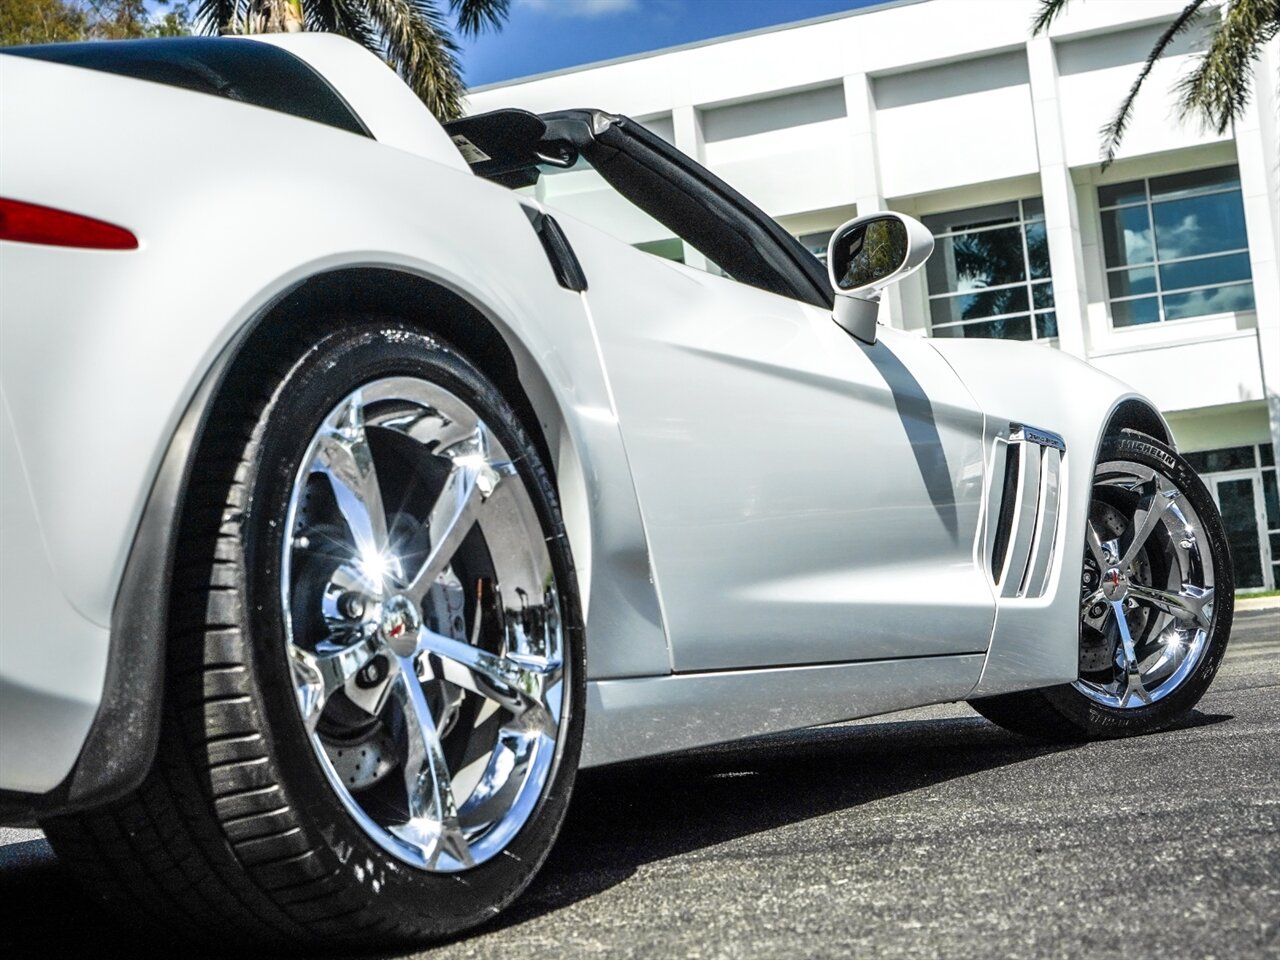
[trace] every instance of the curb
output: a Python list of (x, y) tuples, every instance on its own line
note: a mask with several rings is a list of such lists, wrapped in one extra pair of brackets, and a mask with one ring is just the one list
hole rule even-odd
[(1258, 597), (1238, 596), (1235, 601), (1234, 607), (1235, 611), (1255, 611), (1280, 609), (1280, 596)]

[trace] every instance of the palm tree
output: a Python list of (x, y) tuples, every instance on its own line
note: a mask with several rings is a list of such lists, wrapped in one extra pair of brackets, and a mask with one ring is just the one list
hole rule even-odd
[[(212, 33), (293, 32), (307, 30), (337, 33), (350, 38), (387, 60), (438, 118), (445, 120), (459, 117), (463, 87), (457, 57), (458, 47), (440, 0), (198, 0), (195, 17), (203, 30)], [(510, 0), (448, 0), (448, 12), (456, 17), (457, 27), (465, 36), (473, 36), (488, 28), (500, 28), (509, 11)]]
[[(1222, 135), (1242, 114), (1252, 95), (1253, 68), (1265, 44), (1280, 31), (1280, 0), (1223, 0), (1220, 11), (1202, 11), (1209, 0), (1191, 0), (1157, 39), (1136, 79), (1112, 118), (1101, 130), (1105, 168), (1113, 160), (1125, 133), (1138, 93), (1157, 60), (1163, 55), (1174, 39), (1203, 17), (1216, 17), (1208, 49), (1201, 55), (1194, 70), (1177, 82), (1175, 87), (1181, 119), (1196, 117)], [(1032, 36), (1043, 32), (1063, 11), (1071, 0), (1042, 0), (1032, 23)]]

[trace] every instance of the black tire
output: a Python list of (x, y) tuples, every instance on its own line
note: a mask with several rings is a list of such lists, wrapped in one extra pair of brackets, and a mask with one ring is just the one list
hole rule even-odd
[[(137, 791), (102, 809), (42, 823), (59, 859), (113, 912), (155, 927), (257, 944), (372, 946), (447, 937), (491, 918), (525, 888), (545, 859), (563, 822), (576, 772), (585, 703), (585, 650), (574, 569), (552, 482), (539, 451), (494, 385), (466, 358), (425, 335), (379, 318), (348, 318), (314, 326), (307, 334), (259, 350), (220, 395), (197, 461), (184, 509), (172, 592), (162, 737), (155, 765)], [(543, 527), (559, 592), (568, 680), (554, 765), (536, 807), (501, 854), (454, 875), (407, 867), (372, 840), (349, 814), (329, 783), (303, 726), (286, 657), (279, 583), (284, 510), (304, 450), (321, 417), (354, 388), (386, 375), (420, 377), (445, 388), (472, 405), (511, 454)]]
[(970, 701), (970, 705), (984, 717), (1012, 732), (1043, 741), (1072, 742), (1133, 736), (1161, 730), (1182, 720), (1200, 700), (1212, 681), (1225, 654), (1233, 619), (1234, 585), (1229, 548), (1216, 505), (1198, 475), (1185, 460), (1165, 444), (1149, 436), (1126, 430), (1116, 437), (1105, 440), (1099, 452), (1098, 464), (1123, 459), (1161, 471), (1185, 495), (1199, 519), (1208, 543), (1214, 571), (1215, 601), (1206, 647), (1197, 667), (1163, 698), (1144, 706), (1119, 708), (1096, 702), (1071, 684), (993, 696)]

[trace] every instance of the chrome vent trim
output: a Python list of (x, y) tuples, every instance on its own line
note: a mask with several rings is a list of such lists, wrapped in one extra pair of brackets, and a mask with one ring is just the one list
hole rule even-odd
[[(1033, 598), (1043, 596), (1048, 584), (1057, 538), (1061, 499), (1062, 468), (1065, 446), (1063, 439), (1052, 432), (1012, 422), (996, 439), (991, 475), (993, 479), (988, 513), (989, 575), (1001, 598)], [(998, 489), (996, 478), (1004, 478)]]

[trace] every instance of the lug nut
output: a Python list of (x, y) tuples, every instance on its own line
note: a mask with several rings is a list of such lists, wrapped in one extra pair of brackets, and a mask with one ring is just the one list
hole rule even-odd
[(356, 685), (362, 689), (368, 689), (378, 684), (386, 676), (387, 668), (386, 657), (380, 654), (375, 657), (356, 674)]
[(1092, 606), (1089, 611), (1090, 617), (1097, 618), (1102, 616), (1105, 611), (1105, 605), (1098, 603)]
[(341, 611), (344, 616), (349, 619), (359, 619), (363, 617), (365, 613), (365, 603), (363, 598), (357, 594), (353, 593), (346, 593), (341, 597), (339, 605)]

